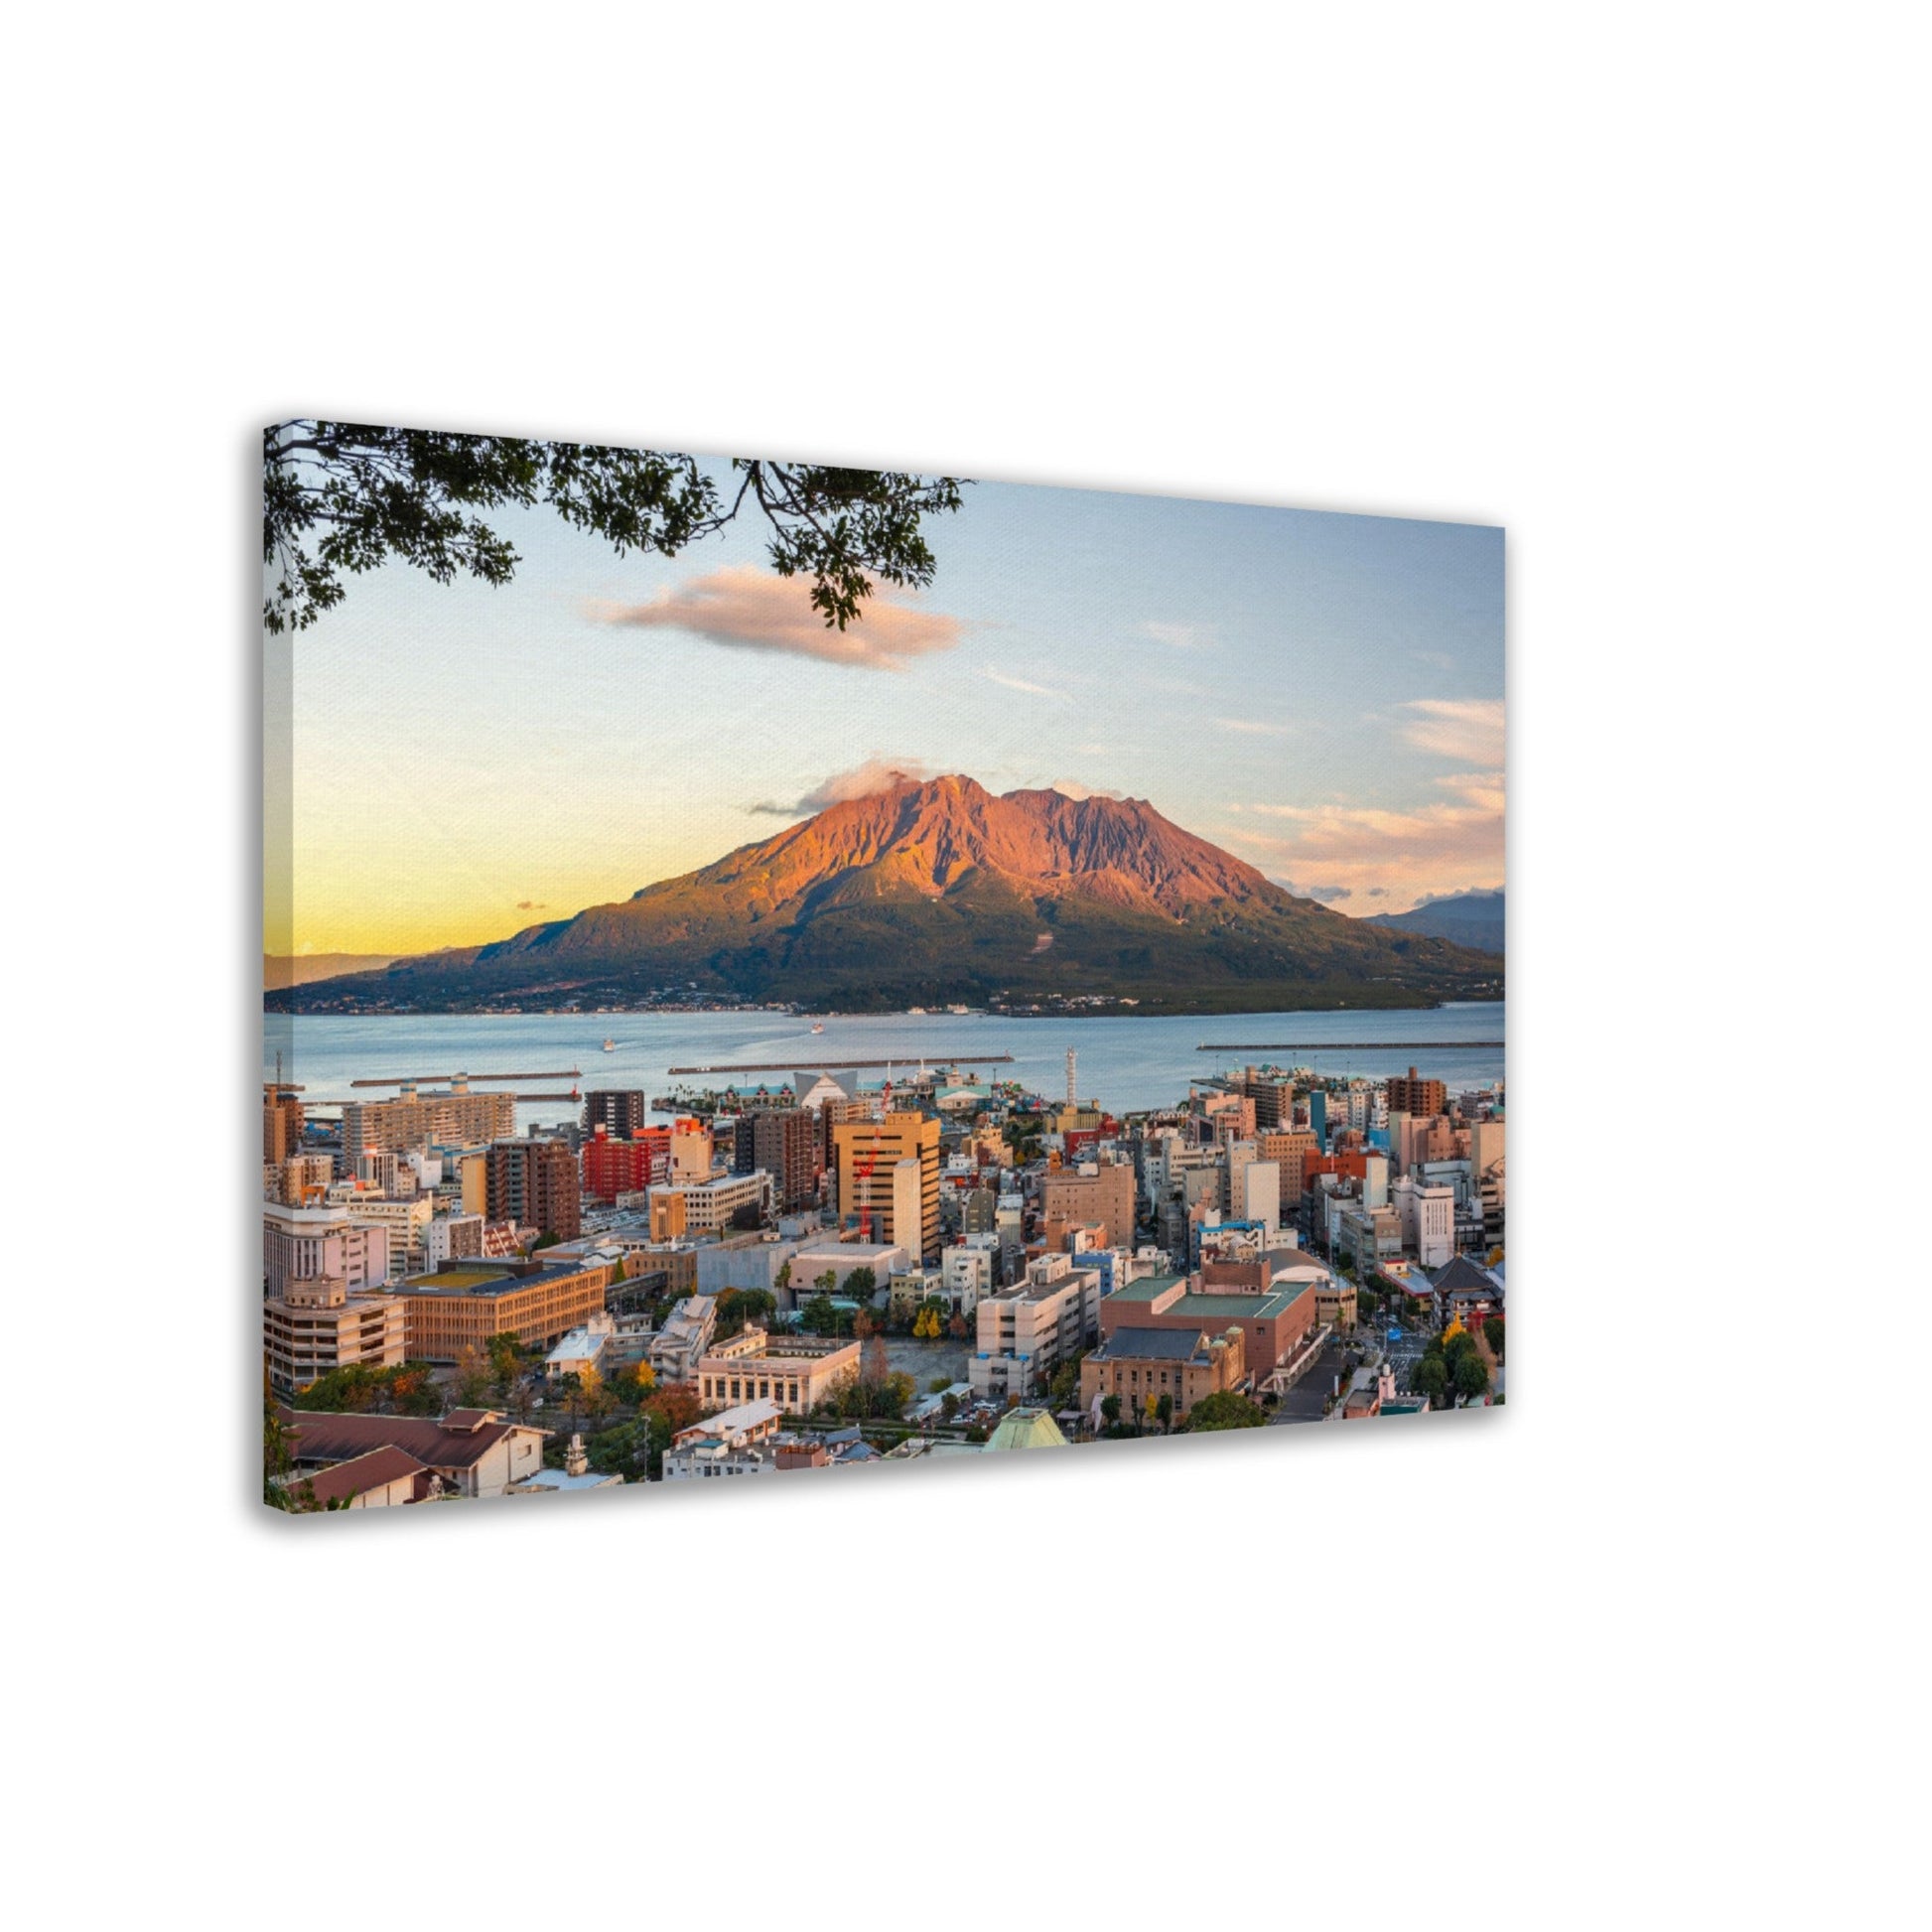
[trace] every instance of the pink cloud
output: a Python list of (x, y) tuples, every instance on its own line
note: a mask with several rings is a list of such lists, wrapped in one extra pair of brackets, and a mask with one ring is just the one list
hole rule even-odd
[(1450, 798), (1403, 811), (1329, 803), (1315, 806), (1252, 805), (1251, 812), (1287, 822), (1290, 828), (1277, 835), (1230, 828), (1224, 840), (1281, 879), (1323, 882), (1313, 895), (1330, 900), (1351, 897), (1385, 898), (1389, 909), (1404, 909), (1427, 897), (1468, 890), (1470, 880), (1501, 881), (1504, 873), (1504, 779), (1501, 771), (1459, 772), (1436, 781)]
[(876, 756), (847, 770), (830, 775), (792, 804), (764, 801), (747, 808), (753, 812), (783, 817), (801, 817), (815, 814), (832, 805), (880, 793), (906, 782), (922, 782), (940, 774), (924, 760), (916, 759), (889, 759)]
[(809, 587), (802, 579), (785, 579), (753, 565), (728, 566), (658, 594), (640, 605), (593, 604), (589, 613), (597, 621), (633, 627), (684, 630), (732, 647), (792, 654), (860, 668), (901, 670), (911, 658), (955, 647), (965, 628), (960, 619), (897, 600), (881, 589), (866, 603), (861, 618), (843, 631), (826, 626), (809, 602)]

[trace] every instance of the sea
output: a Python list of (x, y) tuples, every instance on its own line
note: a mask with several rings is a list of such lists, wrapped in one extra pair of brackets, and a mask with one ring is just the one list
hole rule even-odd
[[(1450, 1004), (1431, 1010), (1265, 1013), (1187, 1017), (1016, 1018), (946, 1014), (828, 1017), (814, 1035), (811, 1019), (770, 1012), (461, 1016), (269, 1016), (264, 1032), (263, 1079), (282, 1078), (302, 1085), (304, 1102), (321, 1110), (345, 1100), (386, 1098), (394, 1089), (351, 1089), (350, 1081), (416, 1078), (439, 1086), (454, 1074), (543, 1073), (552, 1077), (522, 1085), (544, 1095), (596, 1088), (641, 1089), (655, 1098), (680, 1085), (702, 1090), (786, 1084), (790, 1070), (836, 1069), (857, 1059), (891, 1062), (859, 1072), (867, 1086), (895, 1071), (971, 1060), (975, 1054), (1011, 1053), (1013, 1064), (984, 1064), (975, 1070), (1054, 1097), (1066, 1092), (1068, 1049), (1075, 1053), (1074, 1091), (1114, 1113), (1171, 1107), (1185, 1101), (1190, 1081), (1251, 1062), (1304, 1066), (1325, 1076), (1382, 1078), (1414, 1068), (1459, 1092), (1503, 1081), (1504, 1002)], [(565, 1097), (518, 1101), (518, 1131), (577, 1119), (580, 1106)], [(770, 1070), (672, 1076), (671, 1066), (722, 1067), (735, 1062), (778, 1062)]]

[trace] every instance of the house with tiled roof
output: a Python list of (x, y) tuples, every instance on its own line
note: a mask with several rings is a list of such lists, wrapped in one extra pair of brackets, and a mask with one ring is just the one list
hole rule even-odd
[(548, 1432), (505, 1420), (496, 1410), (455, 1409), (441, 1419), (280, 1410), (280, 1417), (291, 1436), (291, 1452), (296, 1472), (312, 1477), (379, 1449), (396, 1449), (439, 1477), (446, 1492), (465, 1497), (496, 1496), (542, 1466), (542, 1446)]

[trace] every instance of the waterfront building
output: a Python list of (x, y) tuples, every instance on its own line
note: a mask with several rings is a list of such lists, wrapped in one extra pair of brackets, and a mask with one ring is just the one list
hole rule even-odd
[(585, 1092), (580, 1126), (587, 1140), (601, 1129), (608, 1140), (619, 1143), (628, 1142), (649, 1126), (649, 1104), (643, 1090), (593, 1089)]
[(431, 1145), (471, 1147), (515, 1134), (515, 1097), (508, 1091), (472, 1092), (461, 1078), (448, 1089), (423, 1090), (407, 1082), (396, 1099), (345, 1103), (343, 1109), (343, 1155), (345, 1171), (352, 1175), (363, 1153), (380, 1148), (399, 1149)]

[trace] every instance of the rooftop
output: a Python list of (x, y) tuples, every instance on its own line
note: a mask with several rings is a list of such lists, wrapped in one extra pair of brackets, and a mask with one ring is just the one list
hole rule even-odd
[(1124, 1327), (1110, 1335), (1096, 1353), (1095, 1359), (1125, 1358), (1186, 1361), (1203, 1352), (1207, 1337), (1201, 1330)]

